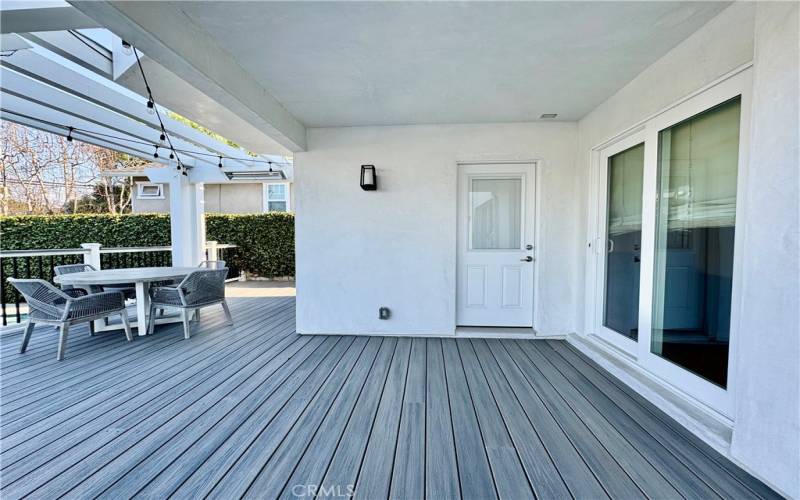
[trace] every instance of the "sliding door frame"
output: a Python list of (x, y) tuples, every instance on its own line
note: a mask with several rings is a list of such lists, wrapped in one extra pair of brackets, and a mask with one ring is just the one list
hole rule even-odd
[[(638, 348), (637, 341), (609, 328), (604, 325), (605, 313), (607, 271), (608, 239), (607, 235), (608, 225), (609, 188), (608, 184), (609, 172), (609, 158), (615, 155), (645, 142), (644, 130), (629, 135), (600, 151), (599, 163), (597, 169), (597, 184), (598, 204), (595, 223), (598, 229), (597, 239), (594, 247), (596, 256), (595, 292), (597, 299), (594, 304), (594, 320), (597, 335), (616, 348), (632, 356), (636, 356)], [(640, 282), (639, 304), (641, 302), (641, 295), (642, 291)], [(645, 155), (647, 149), (645, 144)]]
[[(619, 356), (633, 363), (674, 392), (682, 394), (697, 405), (711, 410), (730, 420), (734, 416), (741, 305), (742, 250), (745, 231), (743, 224), (747, 202), (746, 193), (750, 128), (752, 72), (748, 65), (678, 102), (625, 133), (596, 147), (592, 152), (592, 165), (590, 183), (589, 244), (587, 300), (586, 314), (588, 334)], [(736, 210), (727, 385), (723, 388), (676, 364), (651, 352), (653, 318), (657, 191), (659, 132), (736, 97), (741, 97)], [(605, 254), (608, 157), (644, 141), (644, 160), (638, 342), (603, 327), (605, 272)]]

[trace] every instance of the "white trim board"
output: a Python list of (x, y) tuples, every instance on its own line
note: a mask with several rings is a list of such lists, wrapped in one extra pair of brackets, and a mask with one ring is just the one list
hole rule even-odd
[(644, 398), (659, 408), (695, 435), (721, 453), (728, 455), (732, 434), (733, 422), (714, 411), (701, 406), (690, 396), (684, 394), (676, 388), (668, 384), (618, 352), (594, 336), (586, 337), (575, 334), (571, 334), (566, 337), (567, 342)]

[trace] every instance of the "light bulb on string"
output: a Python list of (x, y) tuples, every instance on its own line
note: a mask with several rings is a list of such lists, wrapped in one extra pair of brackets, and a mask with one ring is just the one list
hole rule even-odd
[(175, 158), (175, 157), (173, 152), (170, 152), (169, 159), (171, 159), (171, 160)]
[(219, 156), (219, 159), (218, 168), (223, 168), (222, 160), (222, 156)]
[(159, 148), (156, 144), (155, 149), (155, 151), (153, 155), (154, 158), (157, 159), (159, 158), (158, 150)]
[(68, 127), (69, 130), (66, 139), (68, 142), (72, 142), (73, 140), (72, 133), (74, 129), (72, 128), (74, 127)]
[(151, 115), (155, 113), (155, 105), (152, 99), (148, 99), (147, 104), (147, 110), (148, 114), (152, 114)]
[(273, 172), (272, 166), (272, 162), (270, 160), (269, 165), (269, 172)]
[(122, 46), (122, 50), (123, 54), (128, 55), (132, 55), (133, 51), (133, 49), (132, 45), (128, 42), (124, 40), (121, 41)]

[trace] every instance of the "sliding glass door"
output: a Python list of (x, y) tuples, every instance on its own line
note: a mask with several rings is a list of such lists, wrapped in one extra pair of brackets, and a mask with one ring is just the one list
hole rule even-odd
[(740, 114), (741, 100), (736, 98), (659, 132), (658, 145), (656, 230), (653, 319), (650, 351), (723, 388), (727, 383), (736, 210)]
[(596, 227), (591, 243), (596, 280), (591, 304), (592, 332), (658, 378), (722, 414), (733, 415), (731, 352), (735, 350), (738, 288), (737, 281), (738, 244), (741, 236), (737, 230), (737, 213), (742, 210), (740, 193), (744, 177), (740, 150), (746, 150), (750, 73), (747, 69), (649, 119), (635, 131), (599, 150), (595, 184), (598, 195)]
[(602, 337), (617, 347), (629, 351), (635, 350), (639, 327), (640, 272), (642, 233), (642, 204), (644, 161), (644, 149), (643, 136), (633, 136), (603, 152), (601, 173), (604, 197), (600, 214), (600, 223), (603, 227), (603, 238), (598, 250), (601, 255), (602, 272), (598, 292), (602, 299), (597, 312)]

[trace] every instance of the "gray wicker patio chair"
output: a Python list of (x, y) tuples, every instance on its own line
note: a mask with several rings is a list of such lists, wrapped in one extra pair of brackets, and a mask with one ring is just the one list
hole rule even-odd
[(155, 324), (155, 310), (168, 307), (181, 309), (184, 331), (184, 338), (189, 339), (191, 334), (189, 320), (191, 312), (207, 306), (221, 304), (229, 324), (233, 324), (232, 317), (225, 298), (225, 281), (228, 271), (227, 267), (219, 269), (202, 269), (189, 273), (177, 286), (150, 287), (150, 310), (148, 330), (149, 335), (153, 333)]
[[(129, 284), (105, 285), (104, 286), (96, 285), (90, 285), (90, 293), (108, 292), (109, 291), (120, 292), (124, 294), (126, 299), (130, 299), (135, 297), (135, 287), (133, 283)], [(81, 272), (94, 271), (98, 271), (95, 267), (89, 264), (80, 264), (61, 265), (53, 267), (55, 275), (61, 275)], [(75, 289), (80, 290), (71, 285), (61, 285), (62, 290)]]
[(35, 324), (40, 323), (54, 325), (60, 329), (57, 359), (62, 361), (65, 353), (67, 337), (71, 325), (88, 322), (120, 313), (128, 342), (133, 339), (125, 305), (124, 295), (120, 292), (104, 292), (79, 296), (72, 295), (69, 290), (65, 291), (60, 290), (48, 282), (40, 279), (19, 279), (9, 278), (8, 280), (24, 297), (29, 307), (28, 322), (25, 328), (20, 354), (25, 352)]
[[(207, 260), (199, 263), (198, 268), (211, 269), (221, 269), (226, 267), (226, 263), (224, 260), (220, 260), (212, 261)], [(180, 284), (182, 280), (178, 279), (176, 280), (171, 280), (160, 283), (160, 286), (167, 286), (174, 287)], [(165, 314), (164, 308), (158, 308), (158, 313), (161, 317)], [(199, 312), (195, 313), (197, 314), (199, 320)]]

